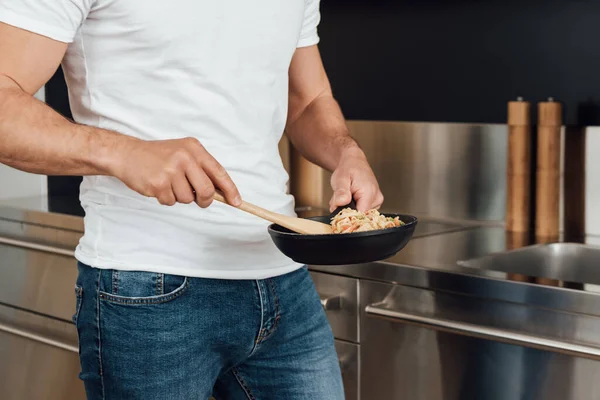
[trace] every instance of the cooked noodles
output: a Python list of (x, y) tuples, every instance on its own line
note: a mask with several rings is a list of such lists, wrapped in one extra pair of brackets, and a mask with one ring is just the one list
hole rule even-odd
[(376, 209), (371, 209), (364, 213), (350, 208), (345, 208), (334, 217), (331, 221), (331, 225), (334, 233), (345, 233), (360, 232), (391, 228), (400, 226), (405, 224), (397, 217), (387, 217), (381, 214)]

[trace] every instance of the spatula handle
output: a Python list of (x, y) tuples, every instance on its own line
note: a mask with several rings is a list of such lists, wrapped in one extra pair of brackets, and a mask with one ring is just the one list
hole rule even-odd
[[(250, 203), (242, 201), (242, 204), (238, 208), (244, 211), (271, 222), (286, 228), (294, 232), (305, 234), (328, 234), (332, 233), (331, 226), (320, 222), (288, 216), (269, 211), (265, 209)], [(214, 200), (227, 204), (228, 204), (223, 195), (217, 192), (213, 197)]]
[[(243, 201), (237, 208), (254, 215), (258, 217), (269, 221), (273, 223), (281, 225), (285, 225), (288, 218), (286, 216), (272, 212), (263, 208), (247, 202)], [(217, 201), (225, 204), (229, 204), (221, 193), (215, 192), (213, 199)]]

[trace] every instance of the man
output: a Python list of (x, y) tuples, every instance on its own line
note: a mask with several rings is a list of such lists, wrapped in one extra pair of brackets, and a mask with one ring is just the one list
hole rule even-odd
[[(0, 162), (22, 170), (42, 174), (84, 175), (80, 197), (85, 213), (85, 233), (76, 251), (80, 271), (76, 287), (77, 309), (74, 317), (80, 340), (81, 373), (88, 399), (205, 399), (212, 395), (219, 399), (342, 399), (343, 391), (332, 335), (307, 269), (282, 256), (269, 239), (264, 221), (211, 200), (217, 188), (234, 207), (244, 199), (280, 213), (293, 215), (293, 198), (286, 194), (287, 176), (278, 153), (278, 143), (284, 129), (295, 147), (311, 161), (333, 172), (331, 208), (346, 204), (354, 197), (360, 210), (379, 207), (384, 198), (362, 151), (349, 136), (342, 114), (332, 94), (318, 51), (319, 0), (172, 0), (0, 0)], [(75, 122), (67, 121), (32, 96), (50, 78), (62, 61)]]

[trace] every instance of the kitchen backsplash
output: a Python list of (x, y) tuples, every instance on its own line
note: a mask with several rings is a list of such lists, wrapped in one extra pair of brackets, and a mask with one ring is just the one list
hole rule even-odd
[(588, 127), (586, 134), (586, 175), (585, 182), (586, 194), (585, 198), (586, 226), (586, 233), (594, 235), (600, 235), (600, 206), (600, 178), (600, 127)]
[[(506, 194), (507, 126), (500, 124), (481, 125), (465, 124), (387, 122), (361, 121), (349, 121), (350, 130), (360, 143), (368, 157), (379, 180), (386, 199), (383, 210), (410, 213), (439, 219), (481, 221), (495, 223), (503, 222), (505, 218)], [(600, 151), (600, 127), (588, 127), (585, 134), (585, 232), (591, 235), (600, 235), (600, 211), (595, 205), (600, 203), (600, 159), (597, 155)], [(304, 161), (303, 169), (292, 171), (292, 179), (307, 177), (313, 181), (312, 185), (302, 185), (313, 191), (310, 196), (304, 194), (298, 198), (313, 200), (297, 205), (319, 207), (326, 206), (331, 195), (329, 183), (330, 174)], [(561, 192), (561, 215), (564, 196)], [(561, 217), (561, 231), (563, 226)]]

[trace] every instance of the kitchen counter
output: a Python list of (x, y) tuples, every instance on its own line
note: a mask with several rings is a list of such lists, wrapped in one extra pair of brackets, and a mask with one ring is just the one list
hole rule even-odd
[[(536, 354), (557, 358), (547, 365), (560, 366), (559, 377), (567, 375), (570, 363), (578, 363), (593, 373), (600, 371), (594, 360), (600, 360), (600, 343), (597, 339), (600, 328), (600, 297), (586, 281), (577, 289), (515, 281), (509, 272), (520, 273), (518, 265), (510, 272), (463, 266), (457, 262), (504, 251), (521, 240), (509, 234), (500, 226), (429, 220), (422, 218), (413, 238), (403, 251), (384, 261), (342, 266), (309, 266), (334, 334), (348, 398), (356, 399), (359, 390), (363, 399), (378, 398), (396, 398), (398, 393), (415, 399), (432, 398), (429, 394), (410, 395), (434, 384), (450, 394), (460, 383), (473, 379), (483, 383), (482, 392), (486, 392), (499, 376), (510, 376), (501, 380), (502, 387), (513, 387), (502, 383), (520, 377), (522, 364), (533, 374), (539, 374), (540, 364)], [(69, 321), (75, 306), (72, 285), (77, 273), (72, 253), (83, 231), (83, 221), (75, 204), (71, 209), (66, 202), (60, 209), (48, 207), (48, 198), (30, 198), (0, 202), (0, 261), (0, 303), (70, 325)], [(299, 210), (299, 216), (326, 215), (326, 210)], [(65, 363), (75, 369), (79, 366), (75, 352)], [(76, 349), (75, 340), (63, 340), (63, 348)], [(591, 393), (590, 384), (578, 383), (583, 393)], [(548, 278), (553, 278), (553, 268), (548, 268)], [(473, 337), (490, 340), (474, 342)], [(469, 398), (482, 398), (480, 392)], [(506, 354), (519, 356), (508, 359)], [(580, 382), (594, 382), (591, 378)], [(549, 351), (533, 353), (540, 349)]]
[[(492, 253), (505, 251), (512, 240), (502, 226), (489, 226), (421, 219), (410, 243), (400, 252), (389, 259), (378, 262), (353, 265), (333, 266), (310, 266), (311, 270), (377, 281), (398, 283), (413, 286), (430, 287), (432, 281), (451, 281), (450, 274), (478, 280), (489, 279), (497, 281), (511, 281), (510, 273), (459, 266), (457, 262), (484, 256)], [(83, 231), (83, 220), (80, 214), (79, 204), (72, 204), (60, 198), (35, 197), (0, 201), (0, 243), (3, 238), (14, 239), (58, 247), (63, 251), (72, 251)], [(298, 208), (298, 215), (305, 217), (327, 214), (327, 210)], [(51, 208), (47, 204), (60, 204), (64, 204), (59, 208)], [(595, 243), (598, 239), (589, 237), (588, 242)], [(62, 233), (49, 235), (47, 230)], [(512, 273), (519, 273), (517, 265)], [(579, 282), (584, 285), (590, 282)]]

